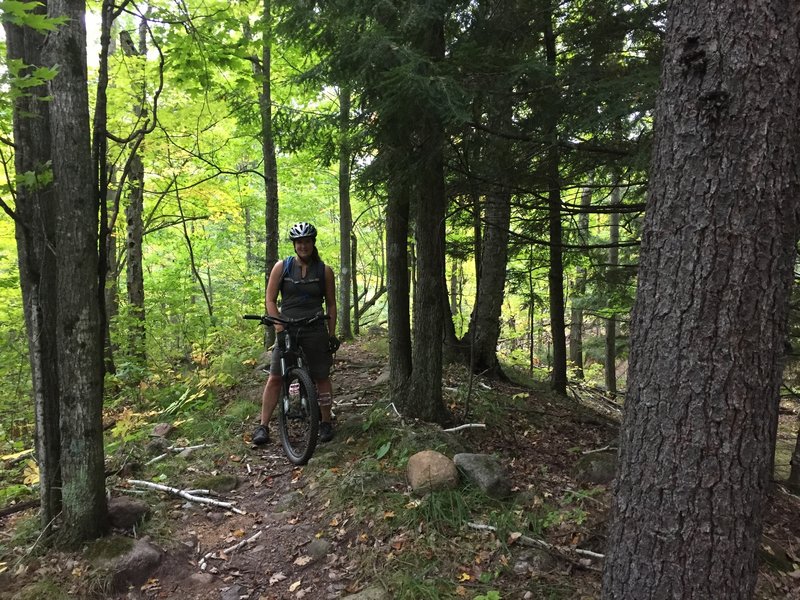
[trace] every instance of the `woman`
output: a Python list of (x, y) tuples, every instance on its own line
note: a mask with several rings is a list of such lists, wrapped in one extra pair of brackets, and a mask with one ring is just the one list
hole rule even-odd
[[(320, 320), (318, 328), (301, 331), (299, 342), (305, 355), (309, 371), (317, 386), (321, 416), (319, 438), (321, 442), (330, 441), (334, 435), (331, 422), (332, 388), (329, 374), (332, 363), (332, 355), (338, 348), (339, 342), (335, 335), (337, 311), (334, 274), (331, 268), (323, 263), (315, 245), (317, 230), (311, 223), (301, 222), (290, 227), (289, 236), (293, 243), (296, 256), (276, 263), (271, 270), (266, 292), (266, 309), (268, 315), (294, 319), (312, 316), (322, 311), (323, 300), (329, 317), (327, 324)], [(268, 424), (277, 403), (282, 384), (280, 365), (280, 352), (273, 350), (269, 377), (262, 396), (261, 423), (254, 433), (252, 442), (258, 446), (269, 442)], [(286, 334), (281, 326), (276, 323), (275, 327), (277, 335), (276, 349), (282, 346)], [(281, 295), (281, 308), (279, 312), (277, 301), (279, 291)]]

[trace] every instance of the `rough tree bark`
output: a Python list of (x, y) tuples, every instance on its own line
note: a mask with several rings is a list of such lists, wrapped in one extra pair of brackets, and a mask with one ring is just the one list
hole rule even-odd
[[(485, 220), (478, 271), (480, 275), (478, 283), (475, 305), (471, 317), (469, 329), (462, 341), (473, 347), (466, 355), (473, 371), (492, 377), (504, 377), (497, 355), (497, 345), (500, 334), (500, 319), (504, 297), (511, 212), (511, 195), (507, 171), (511, 162), (510, 144), (507, 139), (496, 136), (489, 140), (486, 154), (489, 167), (496, 180), (486, 194), (484, 212)], [(510, 90), (500, 90), (489, 108), (489, 126), (495, 130), (511, 130), (512, 112)]]
[[(128, 204), (125, 210), (126, 224), (126, 282), (127, 298), (130, 309), (131, 317), (128, 336), (130, 356), (143, 365), (146, 361), (146, 328), (145, 295), (143, 271), (143, 245), (144, 227), (143, 222), (145, 174), (141, 156), (137, 146), (129, 160), (129, 172), (128, 179), (129, 185)], [(145, 115), (145, 90), (143, 62), (147, 53), (147, 24), (145, 17), (139, 23), (138, 48), (129, 48), (126, 52), (127, 56), (141, 58), (133, 59), (135, 63), (142, 62), (141, 76), (143, 80), (135, 82), (133, 91), (136, 101), (133, 110), (136, 117), (141, 118)]]
[[(412, 353), (412, 368), (404, 408), (408, 415), (430, 422), (443, 423), (450, 418), (442, 396), (442, 359), (443, 319), (446, 306), (445, 269), (445, 226), (446, 199), (444, 176), (444, 135), (443, 126), (434, 106), (428, 101), (422, 103), (418, 110), (407, 112), (417, 120), (409, 124), (419, 144), (420, 164), (416, 167), (417, 179), (415, 186), (415, 238), (417, 253), (417, 275), (414, 290)], [(432, 64), (444, 59), (444, 5), (435, 2), (427, 5), (424, 10), (430, 11), (419, 32), (419, 48)]]
[(390, 385), (390, 399), (397, 406), (402, 405), (405, 392), (405, 385), (411, 373), (411, 342), (410, 327), (408, 238), (409, 230), (410, 198), (407, 182), (395, 180), (396, 175), (390, 174), (386, 218), (388, 321)]
[(98, 260), (98, 206), (92, 169), (87, 80), (85, 15), (85, 4), (80, 0), (49, 0), (48, 16), (69, 18), (67, 23), (49, 34), (43, 48), (45, 63), (51, 66), (58, 65), (59, 73), (49, 84), (51, 96), (50, 113), (54, 193), (58, 205), (56, 239), (57, 284), (59, 299), (57, 326), (58, 366), (60, 394), (60, 412), (63, 525), (61, 532), (65, 545), (74, 545), (102, 534), (107, 526), (102, 426), (103, 376), (103, 337)]
[(638, 291), (632, 317), (630, 372), (603, 585), (604, 599), (707, 598), (743, 599), (753, 597), (762, 524), (772, 472), (788, 301), (800, 218), (798, 156), (800, 140), (800, 3), (777, 0), (756, 0), (747, 3), (716, 1), (670, 2), (646, 216), (641, 251)]
[[(57, 308), (55, 240), (56, 205), (52, 187), (49, 183), (51, 152), (48, 102), (41, 100), (49, 94), (45, 84), (30, 89), (28, 94), (15, 99), (13, 110), (15, 154), (15, 170), (18, 175), (36, 174), (30, 184), (20, 183), (16, 190), (15, 232), (32, 378), (36, 438), (35, 442), (40, 478), (40, 519), (43, 530), (47, 530), (60, 510), (61, 500), (59, 405), (56, 334)], [(45, 36), (30, 28), (17, 26), (4, 20), (8, 61), (20, 60), (31, 70), (42, 64), (41, 49)], [(44, 14), (47, 8), (45, 3), (34, 9), (35, 13)]]

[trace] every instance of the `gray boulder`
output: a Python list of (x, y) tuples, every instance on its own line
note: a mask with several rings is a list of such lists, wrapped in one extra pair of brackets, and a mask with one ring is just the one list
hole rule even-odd
[(131, 529), (150, 513), (150, 506), (144, 502), (126, 497), (121, 496), (112, 498), (108, 504), (109, 519), (112, 526), (121, 529)]
[(130, 586), (139, 586), (147, 580), (160, 564), (163, 554), (161, 550), (150, 543), (146, 537), (136, 541), (131, 550), (117, 559), (112, 568), (113, 574), (114, 589), (124, 589)]
[(575, 465), (575, 478), (580, 484), (601, 485), (606, 485), (611, 483), (615, 477), (617, 462), (617, 455), (616, 451), (604, 451), (602, 452), (595, 452), (581, 457)]
[(454, 456), (454, 464), (463, 472), (467, 479), (473, 483), (487, 495), (496, 498), (504, 498), (510, 496), (512, 492), (512, 487), (507, 471), (496, 457), (484, 454), (459, 453)]

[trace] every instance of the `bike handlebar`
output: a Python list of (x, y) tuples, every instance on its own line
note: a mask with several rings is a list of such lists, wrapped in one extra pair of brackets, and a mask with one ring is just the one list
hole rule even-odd
[(277, 323), (285, 327), (289, 327), (294, 326), (301, 327), (310, 325), (322, 319), (329, 319), (330, 315), (319, 313), (311, 317), (307, 317), (296, 319), (292, 319), (281, 317), (275, 317), (268, 315), (261, 315), (247, 314), (243, 315), (243, 319), (254, 320), (258, 320), (262, 324), (268, 326), (272, 326)]

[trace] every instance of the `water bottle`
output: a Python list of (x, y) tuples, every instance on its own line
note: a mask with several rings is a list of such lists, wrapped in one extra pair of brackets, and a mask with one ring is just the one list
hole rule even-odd
[(300, 393), (300, 386), (299, 382), (295, 381), (296, 382), (291, 383), (289, 387), (289, 392), (290, 396), (294, 397), (299, 395)]

